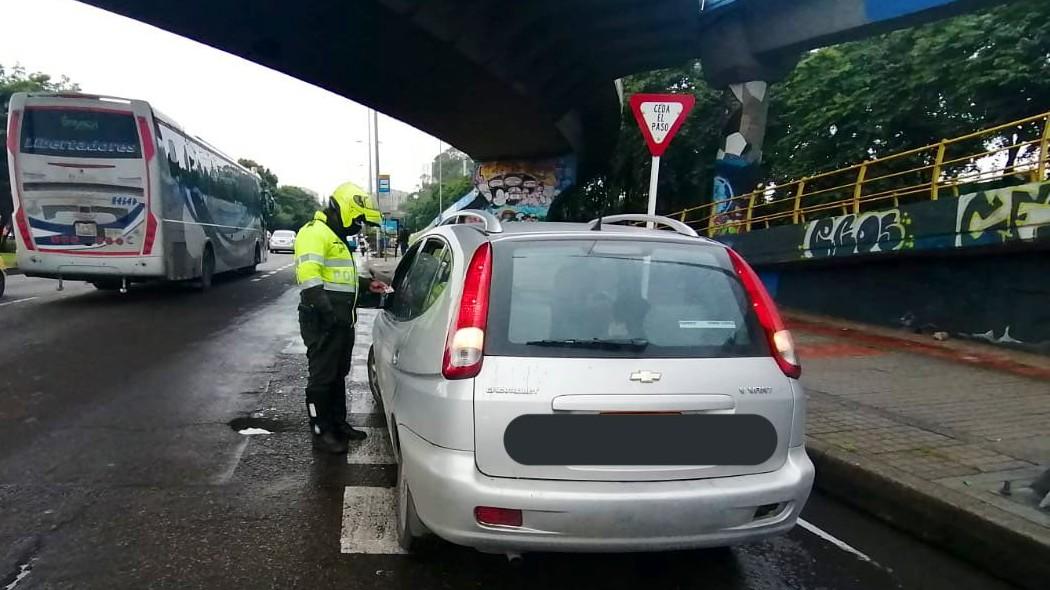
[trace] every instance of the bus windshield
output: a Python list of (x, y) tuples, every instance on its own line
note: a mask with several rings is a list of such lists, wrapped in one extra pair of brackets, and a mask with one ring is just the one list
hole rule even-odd
[(54, 109), (28, 108), (25, 113), (20, 145), (20, 151), (25, 154), (86, 158), (120, 158), (133, 159), (143, 157), (133, 115), (129, 112), (75, 109)]

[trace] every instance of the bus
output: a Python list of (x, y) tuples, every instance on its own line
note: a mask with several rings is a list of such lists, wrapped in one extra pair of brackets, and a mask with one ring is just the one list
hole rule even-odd
[(192, 280), (202, 289), (208, 289), (215, 274), (237, 270), (253, 272), (267, 257), (263, 211), (271, 205), (258, 176), (201, 139), (188, 134), (170, 118), (158, 112), (145, 101), (76, 93), (15, 93), (10, 100), (7, 143), (12, 192), (18, 267), (26, 276), (88, 281), (100, 289), (126, 289), (128, 283), (157, 280), (176, 281)]

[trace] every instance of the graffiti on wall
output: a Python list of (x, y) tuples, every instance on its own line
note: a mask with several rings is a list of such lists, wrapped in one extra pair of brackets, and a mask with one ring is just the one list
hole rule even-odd
[(846, 215), (812, 221), (806, 224), (801, 248), (803, 258), (818, 258), (868, 253), (886, 252), (899, 250), (909, 245), (909, 218), (898, 209)]
[(573, 155), (559, 158), (535, 160), (482, 162), (476, 166), (474, 176), (474, 188), (454, 209), (478, 209), (491, 212), (503, 221), (544, 221), (552, 202), (560, 194), (572, 186), (576, 180), (576, 161)]
[(1050, 184), (1030, 184), (1022, 186), (985, 191), (960, 196), (957, 209), (956, 247), (993, 245), (1015, 240), (1029, 241), (1050, 238)]

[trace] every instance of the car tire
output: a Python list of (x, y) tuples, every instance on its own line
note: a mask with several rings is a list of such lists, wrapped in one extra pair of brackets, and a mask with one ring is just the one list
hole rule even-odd
[(424, 535), (425, 527), (419, 519), (415, 507), (413, 498), (406, 479), (403, 457), (398, 466), (398, 477), (396, 491), (398, 500), (396, 517), (398, 545), (406, 552), (411, 552), (418, 547), (420, 539)]
[(0, 296), (1, 298), (4, 294), (6, 286), (6, 275), (4, 271), (0, 270)]
[(201, 275), (197, 282), (197, 289), (203, 292), (209, 290), (212, 286), (215, 268), (215, 260), (213, 251), (211, 246), (207, 245), (204, 250), (201, 262)]
[(375, 359), (375, 351), (373, 345), (369, 350), (367, 362), (367, 368), (368, 384), (376, 406), (378, 413), (385, 415), (384, 405), (379, 387)]

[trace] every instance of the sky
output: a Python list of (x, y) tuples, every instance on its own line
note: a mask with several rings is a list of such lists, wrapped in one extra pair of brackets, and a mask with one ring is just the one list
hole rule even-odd
[[(85, 92), (145, 100), (176, 121), (190, 134), (199, 136), (234, 158), (250, 158), (270, 168), (283, 184), (301, 185), (325, 196), (347, 179), (368, 188), (367, 108), (344, 98), (254, 63), (148, 25), (70, 0), (0, 0), (0, 13), (6, 21), (20, 24), (6, 27), (0, 35), (0, 63), (7, 67), (18, 65), (58, 77), (65, 75)], [(381, 173), (390, 174), (393, 189), (411, 191), (417, 187), (420, 176), (439, 149), (438, 140), (412, 127), (380, 114), (379, 123)], [(150, 47), (149, 51), (128, 51), (128, 47)], [(296, 110), (294, 118), (286, 117), (290, 109)]]

